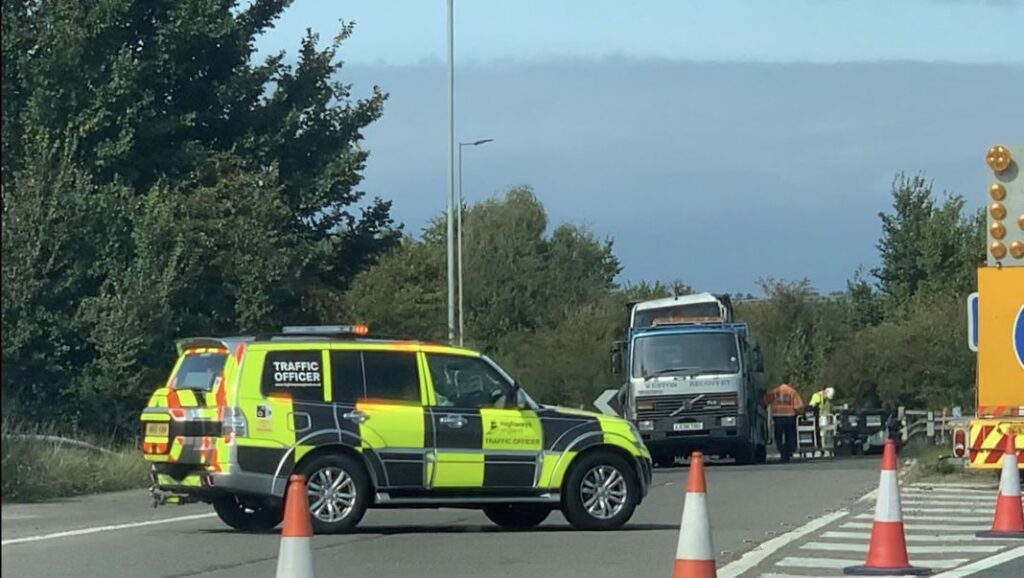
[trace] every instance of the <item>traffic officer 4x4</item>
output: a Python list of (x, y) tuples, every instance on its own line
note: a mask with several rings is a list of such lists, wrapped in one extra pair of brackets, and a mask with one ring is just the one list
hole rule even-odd
[(555, 509), (560, 509), (573, 526), (586, 529), (615, 529), (626, 523), (647, 492), (651, 481), (651, 457), (634, 427), (624, 419), (538, 404), (494, 362), (479, 353), (449, 346), (369, 338), (365, 326), (286, 327), (280, 335), (257, 337), (195, 338), (178, 342), (179, 357), (166, 386), (155, 391), (141, 417), (144, 426), (143, 453), (151, 463), (155, 503), (210, 502), (223, 522), (240, 530), (266, 530), (280, 523), (289, 474), (302, 473), (308, 478), (308, 503), (317, 532), (337, 532), (354, 528), (369, 507), (461, 507), (482, 509), (491, 520), (504, 527), (525, 528), (539, 524)]

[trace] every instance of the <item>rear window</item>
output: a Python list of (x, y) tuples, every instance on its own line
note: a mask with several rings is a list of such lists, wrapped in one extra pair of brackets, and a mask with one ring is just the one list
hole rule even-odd
[(175, 388), (208, 391), (214, 387), (217, 379), (222, 373), (227, 356), (226, 353), (199, 353), (187, 355), (184, 359), (175, 376)]

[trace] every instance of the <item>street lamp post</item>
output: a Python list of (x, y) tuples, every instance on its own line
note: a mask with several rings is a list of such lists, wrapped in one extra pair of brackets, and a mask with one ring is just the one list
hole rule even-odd
[(458, 211), (457, 224), (458, 236), (457, 240), (458, 254), (458, 326), (459, 345), (461, 348), (464, 344), (464, 320), (463, 297), (463, 226), (462, 221), (463, 205), (462, 184), (463, 180), (462, 161), (462, 149), (466, 146), (477, 146), (492, 142), (494, 139), (487, 138), (469, 142), (460, 142), (458, 152), (458, 196), (457, 203)]
[(447, 247), (448, 269), (448, 343), (454, 343), (455, 323), (455, 278), (454, 239), (454, 226), (453, 217), (455, 180), (454, 137), (454, 61), (453, 38), (454, 34), (453, 21), (453, 0), (447, 0), (447, 35), (448, 69), (449, 132), (448, 137), (448, 192), (447, 215)]

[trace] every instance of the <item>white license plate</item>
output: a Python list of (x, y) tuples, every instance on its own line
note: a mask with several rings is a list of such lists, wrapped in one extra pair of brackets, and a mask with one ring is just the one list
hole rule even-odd
[(680, 423), (673, 423), (673, 431), (692, 431), (699, 430), (703, 429), (703, 424), (700, 422), (684, 422)]
[(145, 429), (145, 435), (150, 436), (168, 436), (169, 432), (169, 424), (165, 423), (147, 423)]

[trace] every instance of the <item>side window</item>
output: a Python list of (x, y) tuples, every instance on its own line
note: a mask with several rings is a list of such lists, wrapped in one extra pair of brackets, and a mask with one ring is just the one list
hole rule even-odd
[(482, 359), (471, 357), (439, 355), (428, 355), (428, 365), (437, 400), (438, 406), (464, 408), (505, 407), (511, 388), (505, 379)]
[(364, 382), (362, 359), (362, 354), (358, 351), (333, 351), (330, 356), (331, 364), (332, 398), (334, 403), (349, 404), (354, 404), (359, 400), (366, 397), (366, 390)]
[(318, 350), (307, 351), (273, 351), (266, 353), (261, 380), (261, 391), (264, 396), (275, 395), (286, 395), (297, 401), (324, 401), (323, 390), (322, 352)]
[(421, 399), (416, 357), (414, 353), (374, 351), (363, 351), (362, 355), (365, 380), (365, 396), (369, 399), (407, 402), (421, 404)]

